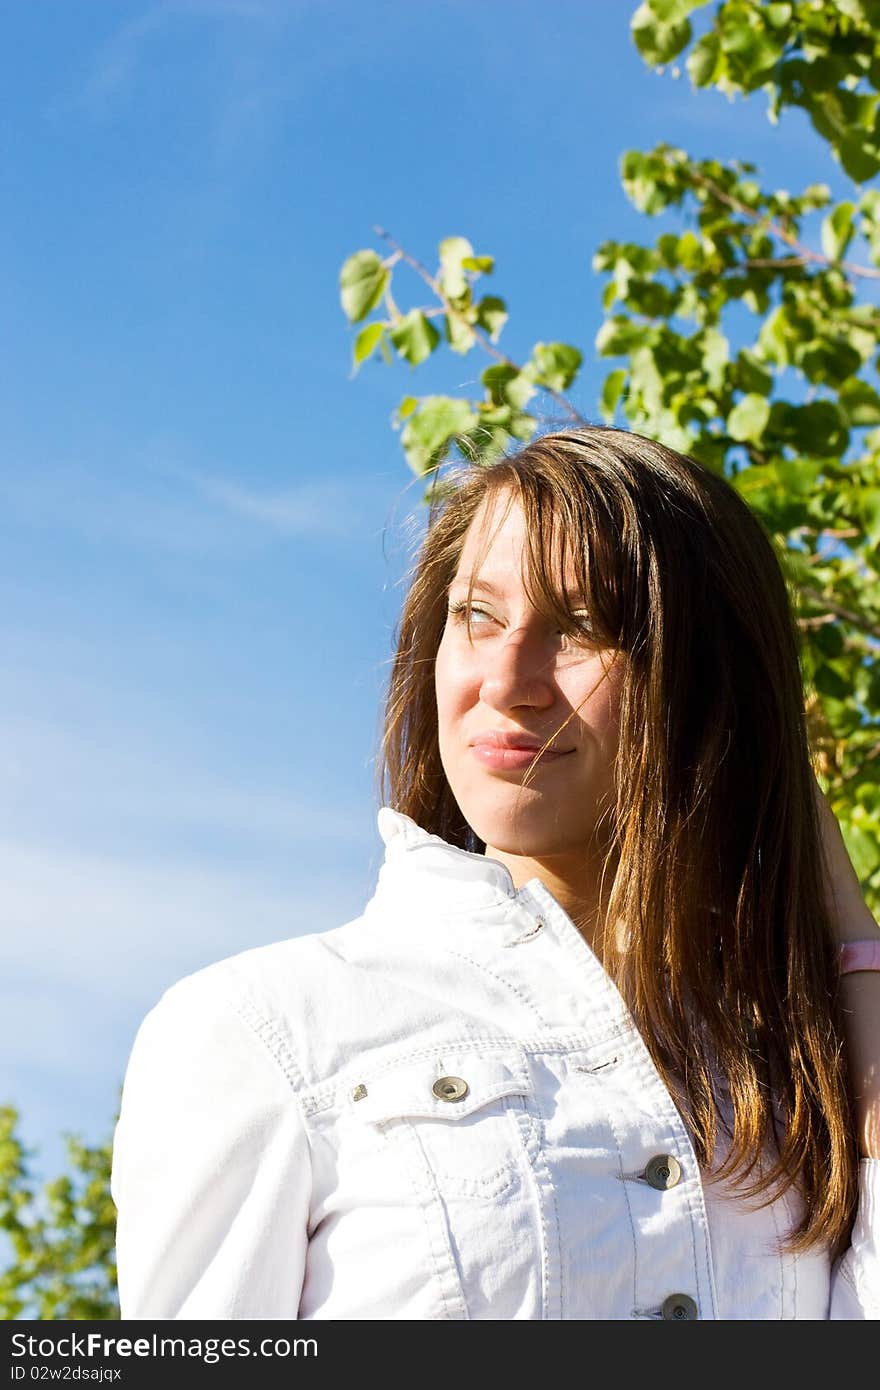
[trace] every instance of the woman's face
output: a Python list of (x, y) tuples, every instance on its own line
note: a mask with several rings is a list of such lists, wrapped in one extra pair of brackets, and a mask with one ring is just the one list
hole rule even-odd
[[(504, 497), (484, 503), (468, 530), (448, 597), (449, 611), (434, 666), (440, 753), (445, 774), (463, 816), (491, 855), (493, 851), (535, 859), (578, 851), (591, 841), (600, 812), (614, 805), (614, 777), (623, 659), (620, 654), (566, 638), (530, 605), (523, 582), (525, 519), (517, 502), (494, 535), (474, 585), (469, 639), (466, 608), (468, 580), (476, 562), (484, 525), (492, 531), (506, 501)], [(536, 750), (552, 738), (552, 753), (529, 772)], [(493, 739), (533, 746), (521, 752), (493, 746)], [(565, 578), (570, 605), (576, 609), (583, 603)]]

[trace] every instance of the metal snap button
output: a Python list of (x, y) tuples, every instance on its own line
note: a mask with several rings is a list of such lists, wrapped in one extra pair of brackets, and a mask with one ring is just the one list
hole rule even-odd
[(432, 1090), (435, 1097), (444, 1101), (452, 1102), (461, 1100), (466, 1096), (469, 1090), (468, 1084), (463, 1078), (454, 1076), (444, 1076), (439, 1078), (433, 1083)]
[(367, 1095), (367, 1087), (362, 1083), (360, 1083), (354, 1087), (351, 1093), (351, 1099), (356, 1102), (366, 1097)]
[(670, 1189), (680, 1181), (682, 1173), (681, 1165), (673, 1155), (661, 1154), (652, 1157), (648, 1162), (644, 1171), (644, 1179), (651, 1187), (661, 1191)]
[(667, 1297), (663, 1302), (661, 1311), (664, 1320), (698, 1320), (698, 1310), (696, 1302), (689, 1295), (679, 1294), (674, 1294)]

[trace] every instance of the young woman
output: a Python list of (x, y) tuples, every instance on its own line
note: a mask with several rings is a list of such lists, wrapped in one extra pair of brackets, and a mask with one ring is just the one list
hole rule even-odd
[(170, 988), (140, 1026), (126, 1076), (113, 1165), (122, 1318), (448, 1319), (859, 1319), (880, 1317), (880, 931), (864, 902), (837, 824), (812, 774), (796, 631), (785, 580), (767, 534), (731, 485), (690, 459), (629, 432), (595, 428), (548, 434), (491, 467), (464, 470), (433, 510), (405, 603), (387, 701), (378, 825), (386, 850), (375, 893), (355, 922), (248, 951), (195, 973)]

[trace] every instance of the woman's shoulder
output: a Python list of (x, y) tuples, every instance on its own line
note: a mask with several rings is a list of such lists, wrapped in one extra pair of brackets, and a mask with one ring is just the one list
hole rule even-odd
[(271, 1054), (291, 1080), (306, 1079), (325, 1050), (324, 1039), (351, 1044), (364, 1020), (357, 1007), (358, 993), (363, 1001), (363, 969), (373, 958), (369, 930), (362, 916), (340, 926), (252, 947), (207, 964), (175, 980), (159, 994), (139, 1025), (140, 1052), (160, 1047), (192, 1049), (211, 1048), (222, 1038), (224, 1050), (249, 1034), (255, 1054)]
[(248, 948), (206, 964), (177, 979), (165, 988), (154, 1007), (185, 1009), (194, 1005), (206, 1006), (239, 1005), (246, 1001), (272, 1008), (273, 999), (277, 1005), (292, 992), (299, 995), (306, 991), (320, 990), (348, 963), (344, 945), (350, 936), (362, 930), (363, 918), (357, 918), (339, 927), (300, 935)]

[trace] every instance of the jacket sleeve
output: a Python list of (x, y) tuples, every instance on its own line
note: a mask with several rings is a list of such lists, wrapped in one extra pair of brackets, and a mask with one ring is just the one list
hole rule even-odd
[(296, 1319), (305, 1269), (311, 1184), (310, 1151), (303, 1118), (276, 1039), (253, 1023), (253, 1012), (235, 1007), (211, 970), (185, 978), (166, 992), (138, 1029), (127, 1067), (113, 1146), (111, 1193), (117, 1209), (117, 1259), (121, 1319)]
[(860, 1192), (858, 1210), (849, 1247), (837, 1263), (832, 1276), (829, 1318), (844, 1320), (880, 1320), (880, 1159), (866, 1158), (860, 1162)]

